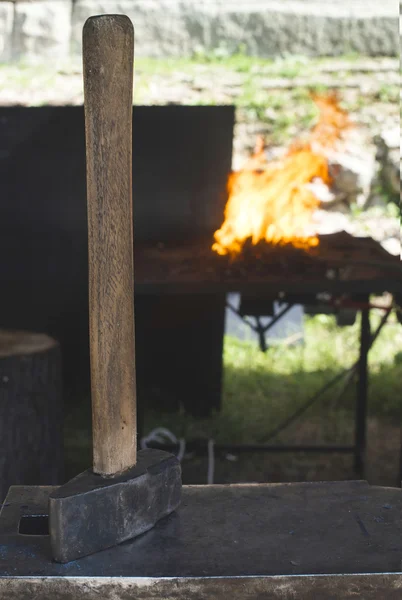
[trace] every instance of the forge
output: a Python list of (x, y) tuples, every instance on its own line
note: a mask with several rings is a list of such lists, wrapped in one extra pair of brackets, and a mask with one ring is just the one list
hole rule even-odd
[(209, 239), (203, 242), (171, 245), (145, 245), (137, 247), (139, 287), (151, 286), (166, 293), (179, 289), (188, 293), (200, 290), (226, 293), (232, 291), (260, 293), (265, 297), (283, 301), (299, 296), (314, 298), (318, 293), (333, 295), (332, 301), (328, 296), (328, 303), (348, 304), (347, 298), (341, 299), (341, 295), (360, 295), (387, 291), (400, 293), (402, 289), (402, 271), (399, 259), (386, 251), (379, 243), (368, 237), (355, 237), (345, 232), (318, 236), (319, 244), (313, 249), (307, 251), (288, 244), (283, 246), (272, 246), (262, 242), (256, 245), (246, 244), (241, 254), (233, 259), (230, 255), (220, 256), (211, 251)]
[[(370, 326), (370, 296), (387, 292), (399, 297), (402, 292), (402, 267), (398, 258), (390, 254), (371, 238), (358, 238), (342, 232), (334, 234), (319, 236), (319, 244), (309, 251), (291, 246), (272, 246), (262, 243), (255, 246), (246, 244), (241, 254), (235, 258), (213, 254), (208, 243), (165, 246), (146, 246), (138, 248), (137, 279), (139, 288), (168, 296), (179, 291), (183, 294), (216, 294), (224, 297), (231, 292), (241, 293), (240, 309), (232, 309), (241, 317), (256, 316), (261, 349), (266, 349), (265, 335), (268, 329), (294, 305), (301, 304), (316, 313), (333, 313), (346, 320), (345, 325), (353, 323), (357, 312), (361, 311), (360, 355), (357, 363), (358, 381), (356, 401), (354, 444), (350, 445), (315, 445), (311, 446), (246, 444), (217, 445), (216, 450), (224, 452), (323, 452), (350, 453), (354, 455), (355, 474), (364, 478), (365, 470), (368, 370), (368, 352), (389, 316), (390, 310), (386, 311), (377, 330), (372, 332)], [(279, 302), (280, 312), (266, 327), (258, 325), (260, 316), (274, 316), (274, 302)], [(188, 449), (205, 455), (207, 446), (189, 444)], [(158, 445), (159, 448), (174, 450), (172, 445)], [(316, 393), (310, 401), (318, 397)], [(329, 385), (337, 381), (336, 377)]]
[[(386, 251), (379, 243), (368, 237), (355, 237), (343, 231), (323, 236), (314, 227), (314, 215), (321, 203), (311, 187), (318, 184), (324, 187), (333, 182), (330, 172), (329, 159), (331, 152), (343, 145), (347, 133), (353, 126), (346, 112), (340, 107), (338, 96), (332, 95), (314, 98), (320, 110), (317, 123), (305, 139), (296, 140), (280, 160), (268, 162), (263, 140), (259, 137), (254, 153), (242, 170), (229, 173), (227, 188), (228, 197), (221, 226), (215, 231), (212, 246), (209, 238), (137, 247), (138, 267), (138, 286), (168, 295), (177, 291), (189, 295), (197, 293), (226, 296), (233, 291), (241, 294), (240, 309), (227, 306), (241, 318), (255, 317), (256, 325), (250, 325), (258, 335), (261, 349), (267, 350), (265, 335), (270, 327), (294, 305), (301, 304), (314, 313), (335, 313), (339, 325), (354, 324), (357, 311), (361, 311), (360, 357), (357, 365), (358, 379), (354, 445), (335, 445), (297, 446), (271, 445), (225, 445), (218, 448), (230, 452), (271, 451), (350, 452), (354, 454), (355, 473), (364, 477), (365, 461), (367, 399), (367, 354), (389, 316), (390, 306), (379, 328), (374, 334), (370, 330), (370, 296), (387, 292), (399, 297), (401, 293), (402, 271), (399, 259)], [(261, 324), (261, 317), (274, 317), (268, 327)], [(274, 303), (280, 303), (279, 315), (274, 316)], [(191, 449), (205, 453), (206, 449), (193, 444)], [(284, 420), (283, 429), (292, 421)]]

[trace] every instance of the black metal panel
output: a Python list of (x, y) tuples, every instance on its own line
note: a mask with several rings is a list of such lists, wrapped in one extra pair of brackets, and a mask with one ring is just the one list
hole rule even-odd
[(133, 175), (135, 239), (139, 241), (159, 240), (187, 240), (206, 236), (212, 238), (213, 233), (221, 224), (227, 196), (226, 189), (227, 176), (231, 169), (234, 107), (212, 107), (204, 106), (194, 107), (168, 106), (164, 107), (135, 107), (133, 127)]
[[(234, 111), (233, 106), (219, 107), (154, 106), (150, 107), (133, 107), (133, 174), (135, 237), (138, 241), (163, 240), (209, 235), (220, 225), (226, 198), (226, 182), (231, 163)], [(0, 107), (0, 193), (2, 208), (1, 230), (14, 228), (33, 238), (37, 234), (66, 232), (72, 239), (81, 233), (86, 239), (86, 205), (84, 107)]]
[(222, 372), (222, 358), (225, 310), (225, 295), (206, 295), (138, 296), (136, 300), (136, 323), (138, 386), (139, 410), (141, 414), (150, 404), (166, 411), (176, 411), (181, 406), (193, 415), (203, 417), (208, 416), (212, 409), (220, 409)]
[(265, 316), (274, 317), (274, 301), (276, 298), (272, 295), (268, 296), (264, 295), (253, 295), (245, 293), (246, 294), (241, 294), (239, 310), (239, 316)]
[[(86, 206), (84, 107), (0, 107), (0, 197), (1, 207), (0, 230), (0, 327), (43, 331), (58, 339), (62, 345), (66, 381), (79, 392), (88, 385), (87, 233)], [(211, 234), (220, 225), (226, 198), (226, 182), (231, 163), (234, 116), (234, 107), (210, 107), (163, 106), (159, 107), (134, 107), (133, 132), (134, 237), (136, 242), (190, 239)], [(172, 355), (173, 349), (179, 353), (179, 345), (159, 340), (170, 361), (178, 366), (188, 355), (188, 321), (180, 326), (183, 301), (177, 300), (172, 306), (167, 327), (185, 345), (180, 354)], [(211, 356), (216, 356), (216, 336), (223, 336), (223, 309), (220, 305), (204, 309), (204, 321), (210, 323), (209, 330), (200, 319), (192, 327), (192, 338), (204, 338), (203, 352), (212, 344)], [(148, 345), (147, 337), (156, 313), (139, 302), (136, 310), (138, 355)], [(147, 353), (157, 386), (163, 376), (162, 363)], [(220, 389), (220, 362), (208, 376), (215, 379), (214, 390)], [(206, 364), (199, 359), (192, 371), (198, 367), (201, 379), (206, 377)], [(154, 353), (162, 356), (162, 350), (157, 350), (158, 335), (151, 334)], [(148, 300), (155, 308), (159, 292), (155, 292)], [(139, 386), (144, 390), (142, 368), (138, 372)], [(212, 330), (212, 323), (218, 321), (218, 332)], [(217, 403), (215, 391), (210, 402)]]

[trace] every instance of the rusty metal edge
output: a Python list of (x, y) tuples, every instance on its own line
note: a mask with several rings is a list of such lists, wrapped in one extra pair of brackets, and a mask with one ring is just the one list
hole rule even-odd
[(395, 573), (314, 575), (260, 576), (175, 578), (105, 577), (0, 577), (0, 598), (11, 600), (27, 600), (34, 597), (46, 600), (76, 600), (85, 596), (86, 600), (124, 600), (188, 600), (192, 598), (199, 600), (215, 599), (242, 600), (284, 600), (292, 597), (300, 599), (313, 600), (324, 598), (328, 600), (337, 600), (360, 597), (366, 600), (396, 600), (402, 598), (402, 572)]

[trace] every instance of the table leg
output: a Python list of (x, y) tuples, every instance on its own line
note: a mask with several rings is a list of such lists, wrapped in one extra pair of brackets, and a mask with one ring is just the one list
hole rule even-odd
[(368, 382), (368, 353), (370, 345), (370, 328), (369, 309), (365, 308), (361, 312), (360, 352), (358, 368), (357, 396), (356, 401), (355, 430), (355, 458), (354, 467), (356, 475), (360, 478), (364, 478), (365, 474), (366, 431), (367, 421), (367, 404)]

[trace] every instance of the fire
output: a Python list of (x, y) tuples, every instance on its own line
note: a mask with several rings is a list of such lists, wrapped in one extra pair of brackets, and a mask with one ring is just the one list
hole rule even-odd
[(263, 241), (276, 245), (292, 244), (297, 247), (307, 249), (319, 245), (319, 238), (311, 232), (312, 215), (321, 203), (307, 185), (317, 177), (327, 184), (331, 183), (325, 150), (336, 145), (350, 124), (347, 114), (339, 107), (337, 95), (314, 98), (320, 112), (317, 123), (305, 141), (299, 141), (292, 145), (282, 160), (268, 163), (265, 155), (263, 138), (259, 138), (253, 155), (241, 171), (231, 173), (228, 180), (228, 199), (225, 209), (225, 219), (220, 229), (215, 232), (212, 249), (222, 255), (240, 253), (245, 242), (250, 238), (253, 245)]

